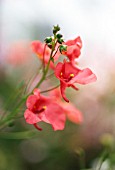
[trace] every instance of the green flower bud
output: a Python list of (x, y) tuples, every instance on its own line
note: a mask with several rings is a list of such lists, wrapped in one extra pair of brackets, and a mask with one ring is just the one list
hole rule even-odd
[(52, 41), (52, 37), (47, 37), (45, 40), (46, 44), (53, 42)]
[(60, 39), (57, 40), (58, 43), (61, 44), (65, 41), (64, 40), (60, 38)]
[(63, 37), (63, 36), (64, 35), (60, 34), (55, 35), (57, 36), (57, 39), (59, 39)]
[(65, 45), (60, 45), (59, 48), (60, 53), (67, 51), (67, 46)]
[(60, 29), (59, 25), (55, 26), (54, 26), (53, 30), (53, 34), (56, 34)]

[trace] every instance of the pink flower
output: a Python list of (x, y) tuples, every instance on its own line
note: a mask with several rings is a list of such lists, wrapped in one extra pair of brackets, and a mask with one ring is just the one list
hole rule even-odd
[(19, 64), (19, 66), (27, 62), (29, 61), (27, 60), (30, 60), (31, 53), (29, 49), (29, 42), (23, 41), (18, 41), (20, 42), (16, 42), (11, 45), (8, 49), (6, 57), (7, 62), (14, 66), (18, 66)]
[(78, 124), (82, 122), (83, 121), (83, 117), (82, 114), (71, 102), (67, 103), (63, 102), (61, 99), (61, 94), (59, 90), (60, 89), (57, 89), (53, 90), (50, 94), (52, 95), (50, 96), (54, 98), (54, 100), (56, 100), (63, 109), (65, 114), (68, 119), (74, 123)]
[[(31, 44), (33, 52), (37, 54), (38, 58), (41, 58), (39, 59), (43, 60), (43, 54), (44, 56), (44, 60), (45, 64), (47, 64), (50, 58), (51, 49), (47, 46), (45, 48), (45, 43), (39, 42), (41, 41), (35, 40), (37, 41), (33, 41)], [(55, 62), (57, 60), (59, 56), (59, 52), (55, 55), (54, 60)], [(55, 67), (53, 62), (50, 62), (50, 68), (54, 69)]]
[(69, 102), (68, 98), (67, 100), (65, 93), (65, 89), (68, 87), (71, 87), (75, 89), (75, 90), (79, 90), (78, 89), (74, 84), (75, 83), (84, 84), (82, 85), (86, 84), (96, 81), (96, 77), (94, 73), (88, 68), (81, 70), (73, 65), (69, 62), (64, 61), (64, 63), (59, 62), (56, 67), (55, 70), (55, 75), (60, 81), (60, 87), (62, 96), (66, 102)]
[(37, 123), (41, 121), (51, 124), (54, 130), (63, 130), (65, 125), (65, 115), (63, 111), (63, 108), (52, 99), (51, 98), (40, 95), (39, 91), (40, 90), (36, 89), (34, 90), (34, 94), (29, 96), (26, 103), (27, 108), (24, 114), (25, 119), (27, 123), (32, 124), (38, 129), (40, 130), (42, 129), (38, 127), (40, 126), (37, 126)]
[(72, 62), (73, 65), (75, 63), (75, 59), (79, 57), (81, 53), (81, 51), (80, 51), (82, 47), (82, 42), (80, 37), (78, 37), (73, 40), (67, 40), (69, 41), (65, 42), (65, 45), (67, 45), (67, 50), (64, 54), (69, 58), (70, 62)]

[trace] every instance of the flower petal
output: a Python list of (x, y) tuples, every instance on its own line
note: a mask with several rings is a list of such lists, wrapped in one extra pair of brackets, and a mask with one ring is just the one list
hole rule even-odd
[(63, 66), (63, 63), (59, 62), (56, 66), (55, 71), (55, 76), (58, 78), (60, 78), (60, 74)]
[(26, 110), (24, 113), (24, 117), (27, 123), (32, 124), (34, 124), (41, 121), (41, 119), (37, 117), (38, 116), (31, 111), (27, 109)]
[(96, 79), (97, 79), (95, 74), (88, 68), (87, 68), (85, 69), (84, 69), (80, 71), (79, 72), (69, 83), (73, 84), (74, 83), (86, 84), (96, 81)]
[(74, 40), (77, 46), (79, 46), (80, 50), (82, 47), (82, 41), (79, 35), (75, 40)]
[(45, 110), (45, 114), (48, 121), (49, 119), (49, 121), (52, 126), (54, 130), (63, 130), (65, 126), (66, 116), (65, 118), (64, 110), (61, 108), (63, 107), (61, 107), (56, 103), (52, 103), (51, 106), (50, 104), (48, 108), (46, 112)]
[(73, 122), (79, 124), (77, 123), (81, 123), (83, 120), (82, 113), (75, 107), (74, 107), (72, 103), (67, 103), (69, 104), (65, 103), (67, 104), (63, 105), (63, 107), (67, 116), (68, 119)]
[(35, 96), (36, 95), (38, 98), (39, 100), (40, 96), (40, 90), (37, 88), (35, 88), (33, 92)]
[(35, 95), (31, 95), (27, 98), (26, 105), (28, 109), (32, 110), (38, 99), (39, 98)]

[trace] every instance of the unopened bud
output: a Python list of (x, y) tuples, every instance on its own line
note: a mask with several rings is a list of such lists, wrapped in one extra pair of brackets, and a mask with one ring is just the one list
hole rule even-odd
[(63, 39), (59, 39), (57, 40), (59, 44), (61, 44), (65, 41)]
[(60, 45), (59, 49), (60, 53), (68, 51), (67, 50), (67, 46), (65, 45)]
[(58, 34), (56, 35), (58, 39), (62, 38), (64, 36), (62, 34)]
[(46, 44), (53, 42), (52, 41), (52, 37), (47, 37), (45, 40)]
[(55, 26), (54, 26), (53, 30), (53, 34), (56, 34), (60, 29), (59, 25)]

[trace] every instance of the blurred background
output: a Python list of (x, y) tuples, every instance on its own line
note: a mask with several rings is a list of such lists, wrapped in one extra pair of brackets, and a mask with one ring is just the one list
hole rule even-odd
[[(100, 169), (103, 170), (115, 170), (115, 150), (114, 146), (115, 130), (115, 53), (115, 0), (54, 0), (0, 0), (0, 108), (1, 118), (4, 111), (3, 106), (8, 97), (17, 92), (18, 86), (22, 87), (19, 83), (27, 82), (37, 70), (40, 64), (38, 59), (32, 52), (30, 45), (32, 40), (39, 40), (43, 41), (46, 37), (52, 35), (52, 26), (58, 24), (61, 28), (61, 32), (64, 36), (65, 41), (69, 39), (73, 39), (80, 35), (83, 42), (83, 47), (81, 51), (81, 55), (78, 60), (80, 69), (88, 67), (97, 75), (97, 82), (89, 85), (80, 87), (80, 91), (76, 92), (70, 89), (67, 92), (70, 99), (74, 104), (83, 114), (84, 120), (81, 125), (72, 124), (68, 120), (64, 131), (53, 132), (50, 126), (43, 124), (43, 131), (28, 139), (11, 139), (7, 134), (4, 136), (0, 135), (0, 170), (27, 170), (54, 170), (69, 170), (94, 169), (98, 166), (98, 162), (102, 159), (104, 161)], [(3, 129), (3, 132), (14, 132), (27, 130), (34, 128), (31, 126), (26, 124), (23, 117), (15, 122), (14, 126)], [(14, 103), (8, 108), (9, 113), (11, 108), (16, 103)], [(106, 156), (105, 151), (108, 151)], [(24, 110), (22, 110), (23, 115)]]

